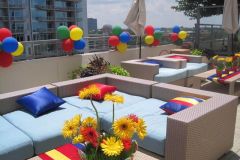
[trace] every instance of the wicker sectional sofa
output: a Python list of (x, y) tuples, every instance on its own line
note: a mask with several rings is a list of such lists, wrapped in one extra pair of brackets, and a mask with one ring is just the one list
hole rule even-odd
[[(208, 66), (204, 61), (204, 57), (198, 56), (189, 55), (171, 54), (167, 54), (169, 55), (165, 55), (154, 57), (149, 57), (145, 59), (138, 59), (134, 60), (124, 61), (121, 63), (122, 67), (129, 71), (131, 76), (138, 78), (146, 79), (149, 80), (153, 80), (162, 83), (168, 83), (175, 84), (183, 86), (192, 86), (193, 82), (193, 76), (200, 73), (207, 71), (208, 67)], [(188, 62), (186, 60), (169, 58), (169, 56), (183, 56), (187, 58)], [(158, 63), (159, 64), (150, 63), (146, 62), (150, 60)]]
[[(61, 137), (61, 131), (64, 121), (72, 117), (76, 114), (81, 114), (84, 116), (96, 116), (88, 100), (80, 100), (77, 96), (78, 90), (86, 85), (94, 82), (98, 82), (116, 86), (118, 90), (115, 92), (125, 97), (125, 103), (116, 106), (116, 118), (133, 113), (141, 117), (146, 121), (148, 134), (144, 141), (138, 140), (140, 147), (162, 156), (167, 160), (210, 160), (217, 159), (230, 150), (233, 144), (234, 133), (238, 100), (237, 97), (182, 87), (178, 86), (133, 78), (124, 77), (108, 74), (101, 75), (56, 83), (45, 86), (48, 88), (66, 101), (59, 109), (44, 115), (36, 118), (32, 116), (27, 112), (19, 107), (15, 102), (17, 98), (35, 91), (41, 87), (34, 88), (10, 93), (0, 95), (0, 147), (0, 160), (17, 160), (26, 159), (49, 150), (68, 142)], [(198, 105), (170, 116), (168, 116), (158, 107), (177, 96), (192, 96), (207, 99)], [(108, 132), (111, 122), (111, 103), (103, 102), (94, 102), (100, 113), (101, 121), (104, 130)]]

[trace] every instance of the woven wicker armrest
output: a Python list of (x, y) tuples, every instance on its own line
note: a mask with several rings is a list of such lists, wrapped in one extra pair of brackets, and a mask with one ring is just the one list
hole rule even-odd
[(122, 92), (128, 93), (134, 95), (141, 96), (146, 98), (150, 98), (152, 95), (152, 89), (151, 91), (152, 85), (157, 84), (157, 82), (153, 81), (145, 80), (136, 78), (128, 77), (119, 76), (111, 74), (105, 74), (107, 78), (107, 84), (116, 86), (119, 91), (124, 91)]
[(195, 106), (182, 111), (172, 115), (168, 117), (167, 126), (167, 134), (165, 152), (166, 160), (210, 160), (217, 159), (230, 150), (233, 145), (234, 133), (235, 128), (238, 99), (237, 97), (210, 92), (184, 88), (166, 84), (158, 84), (153, 86), (153, 97), (161, 99), (167, 101), (172, 98), (179, 96), (193, 96), (206, 99), (205, 101)]
[(179, 69), (184, 68), (186, 67), (186, 63), (187, 61), (183, 59), (179, 59), (167, 58), (160, 56), (156, 56), (158, 57), (147, 57), (147, 59), (153, 60), (160, 61), (160, 63), (164, 66), (162, 67), (170, 68)]
[(0, 115), (2, 115), (16, 110), (20, 108), (20, 107), (16, 102), (16, 100), (23, 96), (30, 94), (38, 90), (43, 87), (45, 87), (47, 88), (54, 93), (57, 94), (57, 88), (55, 86), (49, 85), (43, 85), (45, 86), (40, 86), (32, 88), (17, 91), (1, 94), (0, 95)]
[(82, 78), (71, 80), (61, 82), (53, 83), (52, 85), (56, 86), (58, 89), (58, 96), (63, 97), (75, 96), (78, 95), (79, 90), (88, 85), (95, 82), (102, 83), (106, 84), (107, 82), (106, 76), (103, 74), (101, 75), (94, 76), (83, 78)]
[(153, 80), (155, 75), (159, 73), (159, 65), (157, 64), (153, 64), (143, 63), (139, 60), (131, 60), (129, 61), (125, 61), (121, 62), (121, 66), (129, 72), (132, 77), (140, 78), (142, 79)]

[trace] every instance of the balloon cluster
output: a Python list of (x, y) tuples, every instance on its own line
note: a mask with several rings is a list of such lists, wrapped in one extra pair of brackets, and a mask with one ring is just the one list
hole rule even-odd
[(160, 29), (161, 28), (154, 28), (153, 26), (149, 25), (147, 26), (146, 26), (144, 31), (145, 31), (146, 36), (145, 37), (145, 43), (150, 46), (156, 46), (160, 45), (160, 40), (163, 34)]
[(181, 28), (177, 25), (173, 27), (172, 32), (174, 32), (170, 34), (170, 38), (172, 42), (177, 42), (179, 40), (185, 40), (186, 39), (188, 35), (186, 31), (181, 31)]
[(5, 28), (1, 28), (0, 31), (0, 67), (8, 67), (12, 64), (13, 60), (13, 56), (21, 56), (23, 54), (24, 50), (24, 46), (14, 38), (12, 37), (12, 33), (9, 29)]
[(113, 47), (116, 47), (119, 52), (122, 53), (126, 52), (126, 51), (128, 47), (127, 43), (132, 39), (131, 35), (127, 32), (122, 31), (122, 28), (119, 26), (115, 26), (114, 28), (113, 26), (112, 32), (113, 36), (110, 36), (108, 40), (108, 44)]
[(73, 51), (73, 49), (80, 50), (84, 49), (86, 45), (86, 43), (84, 39), (83, 38), (83, 34), (84, 34), (83, 30), (79, 27), (75, 25), (71, 25), (70, 27), (64, 26), (59, 26), (57, 29), (57, 35), (59, 39), (63, 40), (62, 43), (62, 47), (65, 52), (69, 53)]

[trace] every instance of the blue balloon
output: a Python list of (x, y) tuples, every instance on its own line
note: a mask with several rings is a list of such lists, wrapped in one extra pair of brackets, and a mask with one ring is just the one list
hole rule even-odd
[(175, 25), (172, 30), (174, 33), (178, 33), (182, 30), (181, 29), (180, 27), (176, 25), (176, 27)]
[(18, 42), (15, 38), (11, 37), (7, 37), (9, 38), (5, 38), (2, 43), (2, 48), (5, 52), (10, 53), (15, 52), (17, 50), (18, 46)]
[(121, 42), (124, 43), (128, 43), (131, 39), (131, 37), (129, 33), (127, 32), (122, 32), (119, 37)]
[(74, 48), (77, 50), (81, 50), (85, 48), (86, 44), (86, 43), (82, 38), (81, 40), (75, 41), (74, 44)]

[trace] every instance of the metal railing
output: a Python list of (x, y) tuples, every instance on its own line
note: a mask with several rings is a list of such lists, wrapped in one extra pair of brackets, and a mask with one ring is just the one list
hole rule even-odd
[(78, 7), (79, 8), (77, 8), (73, 6), (62, 6), (62, 7), (51, 5), (36, 5), (34, 6), (38, 9), (47, 10), (52, 10), (63, 11), (67, 11), (65, 12), (69, 11), (80, 12), (82, 9)]
[[(36, 59), (40, 58), (53, 57), (65, 56), (68, 54), (63, 51), (62, 46), (62, 41), (57, 39), (52, 39), (50, 40), (26, 41), (22, 42), (25, 46), (25, 50), (23, 55), (19, 57), (15, 57), (15, 61), (24, 60)], [(78, 51), (74, 50), (71, 54), (78, 54), (96, 52), (104, 51), (115, 50), (115, 48), (108, 45), (108, 42), (109, 36), (99, 35), (100, 36), (88, 37), (84, 38), (87, 44), (85, 49), (83, 50)], [(128, 44), (128, 48), (134, 48), (138, 47), (138, 39), (136, 36), (132, 36), (131, 40)], [(172, 43), (170, 42), (167, 34), (161, 38), (162, 45), (164, 44), (168, 44)], [(144, 41), (141, 46), (145, 46)]]

